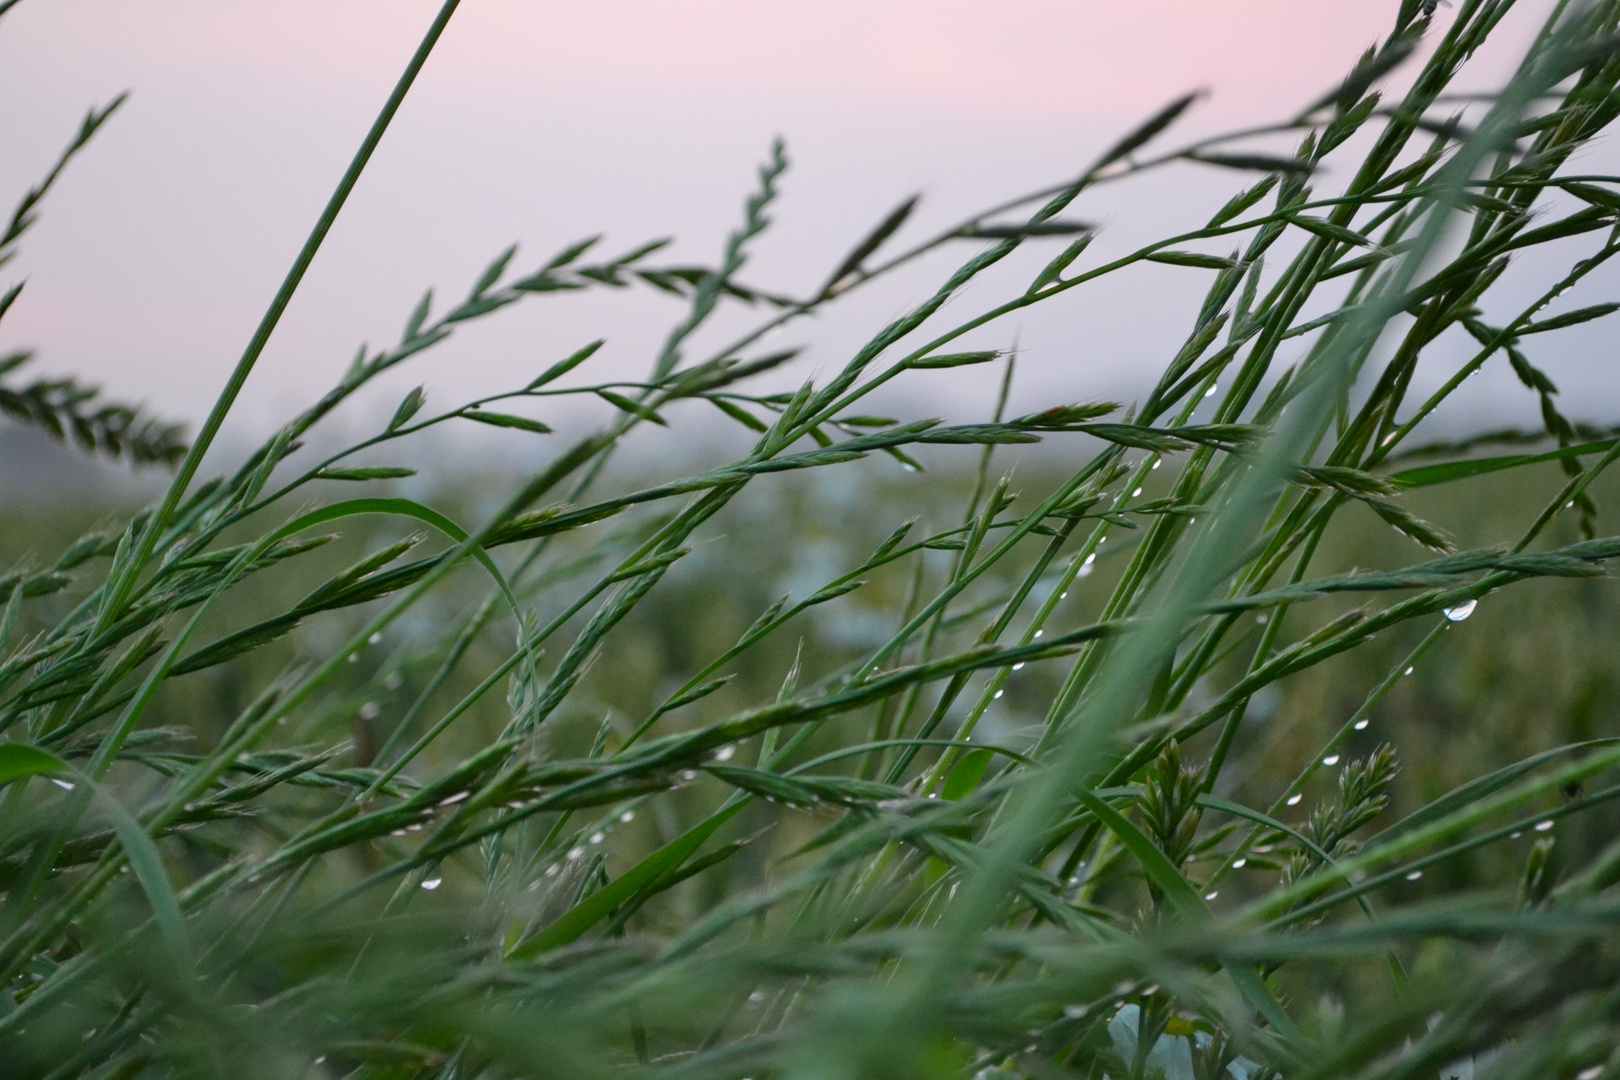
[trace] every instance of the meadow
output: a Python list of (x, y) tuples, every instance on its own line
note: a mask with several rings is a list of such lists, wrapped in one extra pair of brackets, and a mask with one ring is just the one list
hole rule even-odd
[[(1620, 1076), (1620, 921), (1614, 593), (1606, 565), (1619, 556), (1615, 430), (1570, 421), (1544, 364), (1565, 331), (1620, 309), (1563, 298), (1620, 252), (1620, 178), (1582, 171), (1620, 111), (1620, 2), (1556, 3), (1513, 77), (1491, 95), (1454, 90), (1513, 0), (1400, 1), (1388, 36), (1323, 93), (1267, 128), (1178, 143), (1188, 94), (1096, 151), (1082, 171), (923, 237), (904, 202), (798, 293), (771, 292), (749, 280), (748, 254), (768, 241), (788, 154), (773, 146), (714, 265), (670, 264), (656, 241), (621, 251), (587, 239), (535, 264), (501, 252), (463, 294), (427, 293), (387, 349), (361, 348), (337, 385), (227, 469), (217, 445), (263, 348), (457, 4), (441, 9), (197, 432), (115, 403), (21, 351), (0, 362), (0, 411), (19, 424), (147, 478), (93, 498), (14, 497), (0, 515), (0, 1075), (23, 1077), (1066, 1077), (1169, 1080)], [(596, 380), (597, 343), (557, 343), (552, 362), (510, 393), (452, 404), (413, 390), (357, 441), (325, 434), (334, 414), (472, 323), (590, 290), (676, 294), (688, 305), (638, 382)], [(1180, 346), (1141, 398), (1009, 409), (1018, 348), (965, 348), (1032, 308), (1149, 262), (1206, 283)], [(1232, 197), (1206, 225), (1107, 260), (1091, 255), (1090, 191), (1188, 162), (1232, 178)], [(844, 296), (945, 252), (957, 269), (836, 368), (799, 382), (772, 331), (805, 332)], [(1440, 439), (1432, 425), (1471, 373), (1508, 367), (1542, 424)], [(1002, 395), (973, 417), (875, 416), (874, 394), (969, 366), (998, 372)], [(412, 451), (457, 424), (546, 447), (529, 473), (456, 462), (418, 477)], [(98, 108), (0, 236), (0, 264), (10, 273), (55, 178), (117, 112)], [(717, 312), (742, 310), (755, 322), (718, 351), (697, 346)], [(602, 427), (567, 435), (558, 415), (582, 400), (606, 411)], [(1009, 291), (993, 268), (1033, 249), (1041, 269)], [(737, 454), (682, 429), (732, 425)]]

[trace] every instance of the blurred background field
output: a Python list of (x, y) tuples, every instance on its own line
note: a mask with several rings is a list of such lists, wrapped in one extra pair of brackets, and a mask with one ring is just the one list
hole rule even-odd
[[(780, 596), (802, 599), (859, 564), (894, 528), (913, 516), (931, 533), (961, 525), (950, 516), (974, 486), (974, 452), (936, 448), (925, 473), (910, 473), (888, 458), (785, 477), (750, 491), (698, 535), (695, 549), (613, 633), (613, 664), (593, 668), (549, 729), (547, 745), (564, 758), (587, 753), (605, 719), (622, 738), (696, 671), (725, 650)], [(1452, 625), (1340, 751), (1349, 758), (1392, 743), (1401, 761), (1387, 822), (1486, 772), (1549, 748), (1604, 736), (1620, 702), (1619, 590), (1602, 578), (1528, 581), (1485, 597), (1469, 619)], [(1257, 806), (1273, 800), (1426, 633), (1426, 624), (1404, 626), (1261, 691), (1252, 701), (1217, 793)], [(347, 738), (361, 766), (388, 740), (467, 618), (488, 597), (487, 578), (469, 567), (365, 652), (285, 744), (323, 744)], [(654, 734), (690, 729), (772, 697), (798, 661), (802, 684), (836, 672), (887, 638), (915, 583), (908, 572), (885, 568), (867, 588), (810, 610), (719, 673), (735, 677), (729, 686), (660, 720)], [(124, 520), (148, 476), (120, 489), (122, 474), (14, 429), (10, 452), (54, 483), (15, 483), (0, 509), (0, 569), (34, 566), (85, 533)], [(314, 619), (258, 653), (179, 678), (165, 690), (151, 725), (177, 732), (176, 750), (199, 728), (205, 743), (282, 672), (337, 647), (375, 608), (365, 605)], [(1511, 544), (1561, 482), (1557, 466), (1549, 463), (1416, 492), (1406, 498), (1412, 511), (1447, 530), (1461, 549)], [(211, 617), (208, 641), (275, 614), (344, 566), (412, 533), (381, 518), (345, 521), (325, 550), (249, 579), (228, 618)], [(770, 874), (772, 862), (814, 837), (814, 822), (760, 802), (727, 831), (746, 836), (770, 827), (778, 834), (661, 898), (673, 926)], [(1335, 518), (1312, 567), (1318, 573), (1400, 568), (1425, 554), (1371, 512), (1352, 506)], [(1061, 662), (1018, 671), (977, 729), (977, 741), (1028, 750), (1061, 680)], [(652, 806), (656, 812), (622, 828), (612, 860), (628, 865), (712, 812), (725, 790), (710, 780)], [(1420, 881), (1395, 885), (1406, 897), (1516, 881), (1531, 837), (1447, 861)], [(479, 492), (505, 490), (512, 478), (465, 460), (442, 465), (438, 479), (412, 481), (411, 495), (466, 524), (488, 509)], [(1032, 504), (1093, 451), (1082, 439), (1001, 450), (990, 472), (1012, 470), (1021, 505)], [(473, 688), (510, 648), (511, 620), (496, 618), (418, 716), (410, 737)], [(1133, 532), (1119, 528), (1060, 610), (1058, 628), (1084, 623), (1100, 610), (1132, 544)], [(510, 709), (499, 693), (487, 695), (428, 753), (422, 772), (465, 757), (501, 731)], [(581, 570), (627, 553), (652, 519), (623, 515), (572, 535), (562, 565)], [(993, 615), (1029, 561), (1009, 558), (951, 607), (948, 626), (976, 629)], [(1604, 805), (1559, 824), (1560, 856), (1584, 861), (1614, 835), (1620, 811)], [(604, 496), (670, 478), (655, 452), (620, 457), (600, 488)], [(869, 710), (831, 724), (801, 751), (800, 761), (870, 735), (878, 711)], [(1302, 637), (1356, 605), (1341, 598), (1293, 608), (1283, 638)], [(1600, 536), (1620, 531), (1620, 477), (1610, 473), (1595, 486)], [(49, 626), (83, 595), (73, 588), (35, 603), (28, 617)], [(1222, 687), (1241, 674), (1259, 625), (1248, 616), (1250, 632), (1211, 680)], [(1299, 819), (1332, 791), (1331, 773), (1325, 769), (1294, 814)], [(1542, 542), (1551, 548), (1580, 539), (1573, 520), (1565, 516)], [(950, 736), (976, 692), (960, 698), (939, 734)], [(952, 553), (941, 549), (926, 560), (936, 588)], [(540, 588), (536, 610), (549, 619), (559, 600)], [(1247, 894), (1240, 874), (1224, 890), (1233, 901)], [(702, 454), (687, 448), (676, 455), (694, 468)], [(1189, 709), (1212, 696), (1195, 689)], [(437, 549), (430, 538), (413, 555)], [(1167, 488), (1172, 469), (1154, 478)]]

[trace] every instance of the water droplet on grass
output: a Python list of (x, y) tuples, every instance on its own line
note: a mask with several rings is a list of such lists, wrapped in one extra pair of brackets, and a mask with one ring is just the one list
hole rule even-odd
[(1093, 572), (1094, 568), (1089, 561), (1081, 566), (1077, 574), (1077, 578), (1084, 578), (1088, 576)]
[(599, 831), (591, 835), (589, 842), (594, 845), (602, 843), (605, 838), (605, 832)]
[(1298, 805), (1302, 801), (1303, 795), (1296, 793), (1288, 798), (1285, 805), (1292, 806)]
[(54, 778), (52, 778), (52, 783), (61, 788), (69, 791), (74, 790), (74, 784), (70, 782)]
[(566, 858), (570, 861), (576, 861), (583, 856), (585, 849), (580, 846), (576, 846), (568, 851)]
[(1370, 721), (1364, 718), (1353, 725), (1355, 730), (1365, 730), (1368, 726)]
[(1233, 869), (1242, 869), (1247, 863), (1246, 857), (1241, 857), (1233, 861), (1232, 866)]
[(429, 891), (437, 889), (442, 883), (442, 878), (435, 877), (424, 880), (421, 884), (422, 888)]
[(1217, 383), (1212, 383), (1208, 389), (1205, 392), (1203, 396), (1207, 398), (1214, 396), (1218, 391), (1219, 387)]
[(634, 812), (628, 810), (620, 815), (619, 820), (622, 823), (630, 823), (634, 818)]
[(734, 756), (736, 749), (735, 745), (728, 745), (719, 749), (715, 755), (715, 759), (722, 762), (730, 760)]
[(382, 635), (380, 631), (370, 635), (367, 642), (370, 645), (374, 646), (378, 644), (382, 641)]
[(1162, 463), (1162, 459), (1158, 459), (1156, 458), (1153, 463), (1151, 467), (1153, 470), (1157, 470)]
[(1477, 606), (1477, 599), (1471, 599), (1461, 604), (1444, 609), (1443, 614), (1446, 619), (1455, 623), (1467, 620), (1474, 612)]
[(1004, 695), (1004, 690), (1000, 690), (998, 689), (994, 695), (994, 699), (999, 699)]
[(372, 702), (367, 702), (361, 706), (358, 712), (360, 719), (369, 721), (377, 718), (380, 714), (380, 709), (378, 705)]
[(1403, 676), (1408, 676), (1412, 675), (1414, 671), (1414, 667), (1408, 666), (1403, 673)]
[(1011, 666), (1013, 671), (1021, 670), (1025, 666), (1023, 662), (1019, 662)]
[(1535, 831), (1542, 832), (1550, 831), (1554, 826), (1554, 821), (1549, 819), (1537, 823), (1534, 827)]
[(1336, 765), (1340, 761), (1340, 756), (1336, 754), (1323, 757), (1322, 764), (1329, 767)]
[(1044, 630), (1036, 630), (1033, 636), (1036, 639), (1040, 638), (1044, 634)]
[(1415, 870), (1405, 875), (1405, 879), (1409, 881), (1415, 881), (1421, 879), (1424, 873), (1420, 870)]
[(1207, 901), (1215, 900), (1218, 896), (1218, 890), (1213, 890), (1205, 894), (1204, 899)]
[(1143, 489), (1141, 487), (1137, 487), (1132, 493), (1131, 497), (1133, 498), (1137, 497), (1141, 495)]
[(698, 773), (694, 770), (683, 770), (680, 775), (681, 780), (690, 782), (696, 780)]

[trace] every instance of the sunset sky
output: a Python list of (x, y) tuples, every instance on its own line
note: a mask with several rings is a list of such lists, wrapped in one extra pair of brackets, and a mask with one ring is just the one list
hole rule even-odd
[[(606, 233), (605, 251), (673, 234), (676, 258), (712, 263), (774, 134), (785, 136), (793, 162), (773, 229), (743, 275), (768, 287), (803, 291), (900, 197), (923, 191), (916, 235), (1010, 194), (1064, 179), (1115, 135), (1173, 96), (1199, 86), (1213, 91), (1181, 129), (1187, 135), (1282, 117), (1333, 83), (1392, 21), (1396, 0), (1167, 0), (1152, 4), (1010, 0), (824, 0), (814, 3), (725, 0), (606, 0), (591, 4), (465, 0), (340, 220), (249, 386), (238, 418), (245, 431), (262, 430), (333, 383), (360, 342), (389, 343), (425, 286), (451, 299), (499, 249), (519, 241), (518, 269), (587, 234)], [(129, 88), (131, 100), (55, 191), (11, 271), (30, 283), (1, 331), (0, 348), (37, 347), (39, 371), (77, 373), (166, 414), (195, 420), (205, 411), (349, 157), (438, 5), (427, 0), (25, 0), (0, 22), (0, 193), (11, 199), (43, 172), (88, 105)], [(603, 371), (637, 373), (680, 308), (669, 300), (621, 296), (544, 301), (484, 329), (388, 384), (380, 409), (423, 380), (439, 403), (517, 382), (592, 337), (607, 335)], [(1033, 399), (1127, 391), (1185, 329), (1186, 311), (1167, 321), (1159, 311), (1189, 299), (1198, 284), (1184, 277), (1100, 291), (1059, 314), (1002, 331), (999, 344), (1020, 334)], [(1184, 167), (1076, 210), (1123, 238), (1158, 233), (1231, 194), (1243, 177)], [(938, 264), (795, 338), (819, 343), (803, 371), (822, 370), (947, 268)], [(1545, 5), (1524, 3), (1495, 54), (1482, 58), (1476, 86), (1500, 77)]]

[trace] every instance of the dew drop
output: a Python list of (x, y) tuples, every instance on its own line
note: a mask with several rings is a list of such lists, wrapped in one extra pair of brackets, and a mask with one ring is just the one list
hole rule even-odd
[(390, 831), (390, 835), (393, 836), (398, 837), (407, 835), (407, 830), (403, 828)]
[(382, 640), (382, 635), (380, 631), (379, 632), (375, 632), (369, 636), (367, 643), (372, 646), (379, 644)]
[(1132, 498), (1140, 496), (1142, 492), (1143, 488), (1137, 487), (1132, 493)]
[(354, 664), (358, 663), (359, 659), (358, 653), (351, 653), (348, 657), (348, 661), (350, 664)]
[(1365, 730), (1368, 726), (1370, 721), (1364, 718), (1353, 725), (1355, 730)]
[(1085, 1005), (1069, 1005), (1064, 1007), (1063, 1014), (1067, 1019), (1080, 1019), (1087, 1015), (1089, 1008)]
[(749, 1003), (758, 1004), (765, 1000), (766, 995), (763, 991), (757, 990), (750, 993), (748, 999)]
[(1409, 666), (1404, 670), (1403, 676), (1408, 676), (1412, 675), (1414, 671), (1414, 667)]
[(559, 871), (561, 865), (554, 863), (549, 865), (545, 872), (545, 877), (554, 877)]
[(1288, 798), (1285, 805), (1292, 806), (1298, 805), (1301, 802), (1303, 797), (1302, 794), (1296, 793)]
[(1256, 623), (1263, 625), (1268, 622), (1268, 616), (1262, 613), (1256, 616)]
[(569, 850), (566, 856), (569, 861), (576, 861), (582, 857), (585, 851), (583, 847), (577, 846)]
[(680, 780), (689, 782), (697, 779), (697, 772), (694, 770), (685, 770), (680, 773)]
[(1572, 500), (1567, 502), (1564, 509), (1573, 509), (1576, 503)]
[(917, 472), (917, 468), (915, 465), (908, 463), (904, 463), (903, 468), (905, 471), (913, 473)]
[(1340, 759), (1340, 755), (1334, 754), (1326, 756), (1322, 760), (1322, 765), (1330, 767), (1336, 765)]
[(369, 721), (377, 718), (380, 714), (380, 708), (375, 702), (367, 702), (361, 706), (358, 712), (360, 719)]
[(1522, 837), (1522, 831), (1515, 831), (1510, 834), (1509, 839), (1518, 839)]
[(620, 815), (619, 820), (622, 823), (628, 823), (632, 821), (635, 815), (633, 811), (628, 810)]
[(1240, 857), (1231, 864), (1233, 869), (1242, 869), (1246, 864), (1246, 857)]
[(1084, 562), (1084, 565), (1088, 566), (1095, 562), (1096, 557), (1096, 553), (1094, 552), (1088, 554)]
[(1461, 604), (1444, 609), (1443, 613), (1445, 618), (1453, 623), (1465, 621), (1473, 614), (1477, 606), (1477, 599), (1470, 599)]
[(1021, 670), (1025, 665), (1023, 662), (1019, 662), (1011, 666), (1013, 671)]
[(424, 880), (421, 884), (422, 889), (431, 891), (437, 889), (442, 883), (442, 878), (435, 877)]
[(1203, 396), (1207, 398), (1214, 396), (1218, 391), (1219, 388), (1217, 383), (1212, 383), (1208, 389), (1205, 392)]
[(1554, 827), (1554, 823), (1551, 819), (1538, 822), (1534, 827), (1535, 831), (1540, 832), (1548, 832)]
[(1207, 901), (1215, 900), (1218, 896), (1218, 890), (1213, 890), (1205, 894), (1204, 899)]
[(1414, 881), (1418, 880), (1423, 876), (1423, 872), (1420, 870), (1415, 870), (1405, 875), (1405, 879), (1409, 881)]
[(61, 788), (69, 791), (74, 790), (74, 784), (70, 782), (54, 778), (52, 778), (52, 783)]
[(1155, 459), (1151, 467), (1153, 470), (1157, 470), (1162, 463), (1162, 459)]
[(1044, 633), (1044, 630), (1037, 629), (1034, 634), (1033, 637), (1037, 639), (1041, 637)]
[(403, 678), (396, 672), (391, 672), (386, 677), (384, 681), (384, 686), (389, 690), (398, 690), (403, 684)]
[(1059, 599), (1066, 599), (1068, 595), (1068, 591), (1063, 591), (1060, 595)]
[(1582, 1070), (1576, 1074), (1576, 1080), (1595, 1080), (1602, 1075), (1604, 1068), (1602, 1065), (1595, 1065)]
[(590, 836), (589, 842), (594, 845), (602, 843), (605, 838), (605, 833), (601, 831), (597, 831)]
[(997, 690), (994, 695), (994, 699), (999, 699), (1004, 695), (1004, 690)]
[(1083, 565), (1077, 573), (1077, 577), (1084, 578), (1088, 576), (1093, 572), (1094, 568), (1089, 561)]
[(736, 749), (735, 745), (728, 745), (719, 749), (715, 755), (715, 760), (723, 762), (729, 760), (735, 755)]

